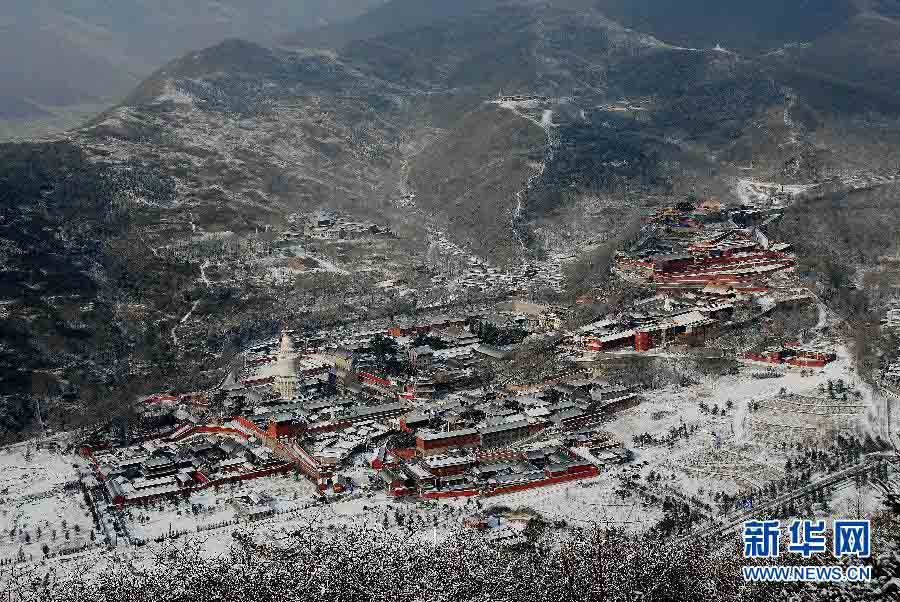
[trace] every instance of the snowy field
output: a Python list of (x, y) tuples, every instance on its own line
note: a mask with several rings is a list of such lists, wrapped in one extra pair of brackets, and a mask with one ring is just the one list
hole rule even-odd
[[(749, 374), (760, 370), (759, 366), (747, 365), (737, 374), (691, 387), (671, 387), (646, 394), (641, 405), (623, 412), (605, 428), (623, 441), (636, 454), (633, 464), (639, 472), (641, 482), (657, 495), (664, 496), (674, 491), (698, 498), (712, 505), (716, 492), (732, 495), (752, 487), (759, 487), (784, 476), (783, 466), (788, 457), (782, 442), (794, 443), (809, 432), (807, 421), (819, 427), (814, 432), (826, 438), (832, 425), (820, 416), (794, 412), (788, 404), (774, 403), (780, 396), (794, 394), (821, 398), (818, 387), (839, 379), (851, 386), (857, 386), (862, 397), (847, 402), (828, 400), (828, 406), (846, 404), (840, 421), (850, 422), (858, 434), (865, 433), (872, 393), (855, 381), (846, 349), (840, 347), (838, 360), (822, 369), (804, 370), (793, 368), (780, 369), (780, 378), (750, 379)], [(759, 436), (761, 422), (795, 425), (796, 433), (786, 432), (782, 439)], [(634, 436), (647, 433), (651, 442), (635, 441)]]
[[(91, 542), (91, 533), (94, 528), (93, 520), (83, 496), (77, 486), (77, 471), (85, 462), (76, 456), (39, 448), (33, 443), (0, 448), (0, 551), (0, 559), (10, 559), (18, 557), (36, 561), (44, 557), (44, 552), (58, 553), (66, 549), (78, 548)], [(96, 541), (103, 539), (95, 534)]]

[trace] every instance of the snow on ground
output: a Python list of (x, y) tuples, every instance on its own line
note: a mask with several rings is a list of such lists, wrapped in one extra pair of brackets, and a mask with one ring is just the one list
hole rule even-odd
[[(750, 378), (750, 372), (761, 371), (761, 367), (746, 365), (739, 375), (724, 377), (687, 388), (673, 387), (647, 393), (641, 404), (624, 412), (605, 427), (633, 450), (641, 482), (658, 495), (667, 495), (673, 490), (711, 502), (715, 493), (720, 491), (732, 494), (749, 487), (756, 487), (783, 476), (784, 458), (780, 447), (754, 437), (750, 423), (752, 404), (779, 397), (780, 393), (818, 396), (817, 385), (840, 379), (864, 393), (863, 401), (848, 401), (848, 408), (865, 402), (865, 388), (855, 381), (846, 348), (838, 347), (839, 359), (820, 370), (783, 369), (779, 378)], [(804, 418), (791, 415), (786, 408), (783, 418), (777, 412), (764, 418), (777, 422)], [(634, 435), (651, 434), (654, 443), (634, 442)], [(685, 429), (689, 435), (666, 439), (671, 432)], [(663, 476), (659, 481), (647, 480), (651, 473)], [(862, 422), (867, 418), (861, 413), (856, 418)]]
[[(127, 519), (127, 529), (132, 537), (142, 540), (150, 540), (167, 534), (174, 531), (195, 531), (199, 525), (201, 527), (232, 520), (236, 517), (236, 509), (225, 496), (216, 496), (212, 494), (202, 494), (174, 500), (164, 500), (145, 506), (127, 508), (124, 513)], [(196, 508), (197, 514), (193, 513), (192, 508)]]
[(10, 446), (0, 449), (0, 559), (10, 559), (22, 554), (26, 559), (43, 557), (43, 545), (51, 552), (58, 552), (66, 548), (76, 548), (90, 542), (90, 534), (94, 526), (90, 512), (79, 489), (66, 490), (66, 484), (77, 484), (77, 468), (85, 465), (82, 459), (46, 449), (37, 449), (34, 443)]
[(770, 203), (774, 206), (778, 204), (775, 198), (776, 194), (783, 192), (795, 196), (818, 185), (816, 184), (806, 184), (784, 185), (772, 182), (763, 182), (746, 178), (738, 178), (735, 188), (735, 191), (741, 203), (745, 205), (751, 206)]
[[(807, 184), (783, 184), (772, 182), (765, 182), (747, 178), (738, 178), (734, 185), (734, 191), (742, 204), (753, 206), (770, 206), (774, 208), (783, 208), (790, 199), (821, 186), (819, 183)], [(862, 190), (896, 182), (900, 176), (896, 174), (888, 174), (865, 171), (841, 177), (840, 184), (847, 190)]]
[(545, 130), (553, 125), (552, 117), (553, 119), (553, 111), (549, 109), (545, 109), (542, 114), (541, 125)]
[[(726, 410), (728, 400), (735, 401), (722, 390), (702, 386), (693, 388), (669, 388), (649, 393), (640, 405), (625, 412), (607, 425), (607, 429), (633, 449), (635, 456), (634, 464), (640, 466), (639, 473), (642, 479), (647, 479), (651, 472), (662, 475), (661, 485), (653, 487), (665, 496), (666, 482), (677, 484), (679, 490), (693, 494), (701, 489), (735, 491), (743, 484), (723, 475), (703, 475), (692, 469), (698, 459), (705, 456), (718, 457), (725, 453), (725, 443), (734, 439), (732, 429), (734, 409)], [(645, 433), (652, 435), (659, 443), (637, 443), (632, 441), (633, 435)], [(672, 431), (685, 428), (689, 433), (686, 437), (675, 438), (671, 444), (663, 441)], [(700, 411), (701, 401), (711, 409), (716, 405), (717, 415)], [(727, 411), (725, 416), (720, 415), (722, 410)]]
[(574, 527), (589, 527), (595, 525), (618, 527), (630, 531), (640, 532), (654, 526), (663, 516), (659, 505), (648, 505), (636, 494), (622, 491), (617, 476), (621, 471), (632, 472), (631, 467), (613, 467), (594, 478), (502, 495), (481, 500), (486, 507), (492, 504), (507, 506), (513, 509), (526, 508), (536, 511), (549, 520), (562, 520)]
[(489, 101), (493, 104), (496, 104), (504, 108), (515, 111), (528, 110), (535, 110), (542, 106), (546, 101), (534, 98), (535, 99), (515, 100), (511, 100)]
[(828, 510), (816, 513), (830, 519), (838, 519), (870, 517), (875, 514), (884, 510), (884, 503), (881, 490), (870, 482), (862, 483), (851, 481), (846, 481), (836, 486), (828, 505)]

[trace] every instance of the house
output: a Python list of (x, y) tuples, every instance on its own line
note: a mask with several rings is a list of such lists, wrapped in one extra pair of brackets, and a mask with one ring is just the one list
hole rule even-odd
[(488, 519), (481, 515), (473, 515), (468, 517), (464, 518), (463, 522), (463, 526), (469, 528), (475, 529), (481, 531), (487, 530), (489, 528)]
[(412, 462), (404, 465), (403, 470), (415, 483), (418, 489), (433, 489), (436, 485), (438, 481), (437, 477), (426, 468), (418, 463)]
[(433, 475), (440, 477), (445, 477), (462, 474), (475, 464), (475, 458), (470, 455), (448, 455), (450, 456), (441, 455), (439, 456), (428, 456), (423, 459), (423, 463)]
[(215, 468), (219, 473), (239, 472), (248, 467), (246, 456), (240, 456), (226, 459), (218, 463)]
[(218, 446), (224, 453), (230, 457), (243, 453), (247, 445), (235, 439), (227, 438), (219, 442)]
[(375, 470), (380, 470), (386, 466), (387, 462), (387, 449), (383, 445), (375, 449), (369, 461), (370, 467)]
[(801, 347), (800, 346), (789, 348), (793, 355), (785, 361), (791, 365), (801, 367), (823, 367), (837, 359), (836, 353), (832, 351)]
[(799, 343), (785, 343), (783, 346), (747, 352), (743, 354), (744, 358), (753, 361), (774, 364), (786, 364), (798, 367), (822, 367), (836, 360), (837, 356), (835, 352), (800, 346)]
[(351, 423), (355, 423), (369, 421), (379, 421), (397, 417), (402, 415), (409, 410), (409, 406), (405, 403), (401, 402), (392, 402), (373, 406), (358, 406), (350, 408), (347, 413), (344, 419)]
[(278, 462), (278, 459), (274, 457), (273, 453), (269, 448), (263, 447), (257, 447), (250, 449), (247, 453), (247, 460), (253, 464), (260, 467), (264, 467)]
[(408, 495), (413, 492), (409, 486), (407, 477), (403, 474), (390, 468), (385, 468), (378, 472), (378, 477), (385, 486), (387, 490), (388, 495), (395, 496), (403, 496)]
[(420, 411), (416, 410), (407, 414), (400, 419), (400, 428), (405, 431), (410, 433), (414, 432), (418, 429), (427, 426), (430, 420), (430, 416)]
[(463, 449), (477, 447), (481, 444), (481, 437), (478, 431), (472, 428), (466, 428), (453, 431), (437, 432), (422, 430), (417, 433), (416, 440), (416, 449), (418, 454), (422, 456), (441, 455), (452, 449)]
[(711, 198), (700, 200), (696, 205), (696, 210), (709, 213), (717, 213), (721, 211), (722, 207), (721, 201)]
[(482, 427), (478, 429), (481, 439), (481, 445), (488, 448), (505, 446), (528, 436), (534, 432), (532, 423), (526, 419), (510, 422), (506, 422), (494, 425)]
[(342, 475), (338, 475), (333, 482), (333, 493), (342, 493), (352, 488), (350, 481), (347, 477)]
[(268, 419), (266, 431), (269, 436), (274, 438), (291, 437), (295, 436), (303, 431), (306, 425), (306, 419), (300, 414), (293, 412), (282, 412), (271, 415)]
[(109, 502), (117, 506), (121, 506), (125, 504), (126, 498), (125, 492), (123, 488), (123, 483), (128, 481), (123, 477), (119, 477), (107, 480), (105, 484), (107, 495)]
[(355, 351), (345, 347), (341, 347), (334, 352), (333, 357), (333, 362), (336, 375), (340, 380), (345, 378), (356, 370), (357, 360)]
[(161, 457), (159, 458), (153, 458), (143, 463), (141, 467), (141, 472), (144, 477), (148, 479), (157, 478), (174, 474), (177, 470), (174, 462), (170, 458)]
[(434, 352), (430, 346), (420, 346), (409, 349), (409, 363), (412, 370), (417, 373), (430, 369), (433, 363), (434, 356)]
[(670, 254), (655, 257), (653, 261), (653, 271), (659, 274), (663, 274), (683, 271), (694, 263), (694, 256), (686, 254)]

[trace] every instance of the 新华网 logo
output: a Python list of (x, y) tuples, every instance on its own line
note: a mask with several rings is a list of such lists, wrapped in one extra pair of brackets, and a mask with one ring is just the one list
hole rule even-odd
[[(836, 559), (848, 558), (865, 559), (871, 555), (871, 532), (869, 520), (853, 520), (837, 519), (833, 521), (830, 540), (826, 520), (795, 519), (785, 526), (788, 536), (787, 553), (796, 554), (808, 559), (815, 555), (830, 553)], [(743, 566), (744, 580), (761, 581), (862, 581), (871, 579), (871, 566), (845, 566)], [(750, 559), (774, 559), (781, 555), (783, 525), (780, 520), (744, 521), (743, 531), (744, 557)]]

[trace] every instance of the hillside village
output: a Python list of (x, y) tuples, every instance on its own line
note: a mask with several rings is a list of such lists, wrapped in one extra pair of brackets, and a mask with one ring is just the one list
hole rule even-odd
[[(778, 210), (745, 206), (730, 209), (708, 199), (654, 210), (643, 217), (640, 234), (614, 255), (613, 284), (629, 292), (613, 302), (608, 287), (580, 297), (574, 307), (524, 300), (516, 280), (476, 261), (457, 257), (504, 298), (400, 316), (313, 329), (282, 328), (277, 337), (243, 348), (224, 381), (206, 391), (162, 391), (139, 400), (137, 422), (101, 424), (75, 439), (62, 435), (7, 451), (9, 462), (60, 462), (62, 451), (75, 452), (74, 470), (60, 469), (59, 486), (36, 493), (34, 483), (6, 481), (5, 541), (2, 548), (8, 562), (30, 562), (126, 544), (134, 546), (200, 533), (224, 537), (239, 524), (271, 530), (303, 517), (340, 525), (358, 522), (378, 528), (408, 530), (474, 528), (502, 543), (519, 543), (539, 524), (566, 533), (584, 525), (584, 509), (591, 508), (593, 520), (641, 533), (722, 535), (748, 514), (829, 516), (845, 510), (851, 498), (868, 499), (872, 481), (889, 471), (887, 444), (878, 433), (886, 417), (868, 381), (856, 373), (850, 349), (817, 296), (798, 276), (792, 247), (766, 234)], [(374, 224), (352, 223), (329, 212), (295, 223), (282, 239), (340, 239), (391, 235)], [(33, 499), (50, 500), (59, 507), (59, 525), (41, 518)], [(899, 369), (890, 363), (878, 378), (897, 388)], [(78, 490), (80, 510), (67, 509), (62, 492)], [(585, 323), (576, 316), (595, 303), (605, 309)], [(68, 538), (74, 520), (79, 536)]]

